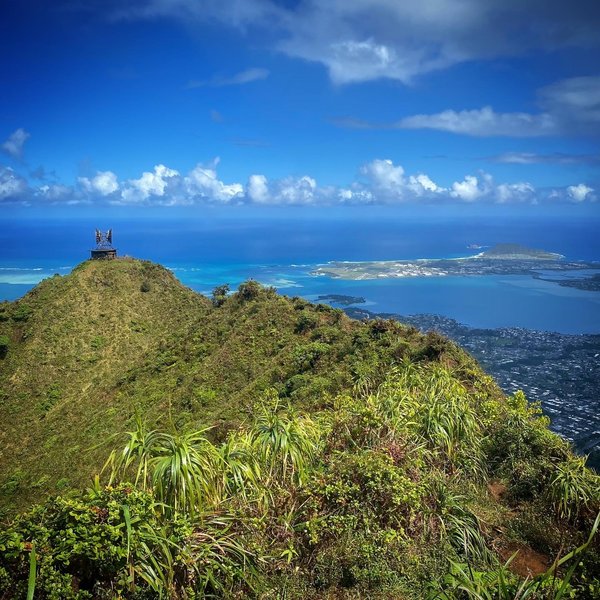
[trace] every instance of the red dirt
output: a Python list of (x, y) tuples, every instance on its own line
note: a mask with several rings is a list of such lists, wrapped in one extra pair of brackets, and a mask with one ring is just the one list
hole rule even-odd
[(517, 555), (511, 562), (509, 566), (510, 570), (522, 577), (529, 577), (531, 578), (546, 572), (552, 563), (551, 559), (545, 555), (535, 551), (527, 546), (515, 543), (511, 543), (501, 550), (500, 554), (503, 560), (507, 561), (514, 553), (518, 551)]

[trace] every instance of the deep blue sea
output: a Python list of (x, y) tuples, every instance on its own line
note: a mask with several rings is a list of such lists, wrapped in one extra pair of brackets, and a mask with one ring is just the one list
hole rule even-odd
[(363, 297), (368, 301), (360, 306), (373, 311), (404, 314), (431, 313), (446, 315), (468, 325), (487, 328), (514, 326), (567, 333), (600, 333), (600, 293), (573, 289), (527, 276), (432, 277), (357, 281), (344, 281), (309, 275), (314, 266), (334, 260), (380, 260), (460, 257), (477, 252), (466, 248), (471, 244), (518, 243), (563, 254), (570, 260), (600, 261), (600, 218), (536, 216), (492, 217), (446, 216), (408, 217), (389, 211), (349, 211), (332, 214), (288, 210), (279, 214), (201, 213), (183, 218), (140, 217), (133, 219), (72, 218), (61, 220), (3, 218), (0, 224), (0, 299), (17, 299), (46, 276), (68, 273), (73, 266), (88, 258), (96, 227), (113, 228), (115, 245), (120, 254), (157, 261), (171, 269), (181, 281), (200, 292), (208, 293), (217, 285), (228, 282), (233, 288), (250, 277), (277, 288), (281, 293), (313, 299), (322, 294), (342, 294)]

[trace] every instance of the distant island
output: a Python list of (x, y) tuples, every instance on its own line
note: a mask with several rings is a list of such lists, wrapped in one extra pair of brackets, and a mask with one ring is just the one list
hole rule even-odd
[(334, 294), (328, 294), (326, 295), (321, 295), (316, 298), (316, 302), (326, 302), (332, 304), (343, 306), (350, 306), (356, 304), (361, 304), (366, 302), (365, 297), (358, 297), (346, 295)]
[[(530, 275), (542, 279), (537, 271), (563, 271), (589, 269), (600, 269), (600, 263), (594, 262), (566, 261), (563, 255), (545, 250), (533, 249), (517, 244), (498, 244), (490, 249), (472, 256), (448, 259), (430, 259), (370, 261), (360, 262), (333, 261), (316, 267), (311, 273), (312, 275), (351, 280), (365, 280), (385, 278), (499, 275)], [(588, 279), (556, 283), (589, 290), (598, 290), (597, 282)]]
[(537, 249), (531, 249), (519, 244), (505, 244), (496, 245), (489, 250), (483, 252), (473, 257), (474, 259), (491, 258), (509, 260), (560, 260), (565, 257), (560, 254)]

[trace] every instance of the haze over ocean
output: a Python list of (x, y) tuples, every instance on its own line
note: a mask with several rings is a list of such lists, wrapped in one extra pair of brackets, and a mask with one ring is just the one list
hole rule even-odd
[(251, 277), (278, 288), (281, 293), (315, 299), (318, 295), (334, 293), (365, 297), (367, 303), (359, 305), (372, 311), (403, 314), (432, 313), (451, 317), (473, 327), (519, 327), (568, 333), (600, 333), (600, 293), (558, 286), (526, 275), (499, 276), (414, 278), (355, 281), (337, 280), (309, 275), (313, 265), (333, 260), (349, 261), (460, 257), (478, 252), (466, 247), (471, 244), (489, 246), (507, 241), (560, 253), (570, 260), (600, 261), (599, 220), (586, 215), (566, 217), (520, 214), (509, 217), (438, 214), (402, 217), (396, 213), (358, 209), (322, 215), (300, 210), (253, 212), (250, 218), (241, 208), (191, 220), (185, 214), (159, 219), (149, 216), (137, 218), (114, 217), (108, 220), (85, 216), (67, 219), (3, 219), (0, 237), (0, 299), (17, 299), (46, 276), (68, 273), (73, 266), (88, 258), (95, 227), (113, 228), (119, 254), (152, 260), (169, 267), (183, 283), (207, 295), (217, 285), (228, 282), (234, 289), (240, 282)]

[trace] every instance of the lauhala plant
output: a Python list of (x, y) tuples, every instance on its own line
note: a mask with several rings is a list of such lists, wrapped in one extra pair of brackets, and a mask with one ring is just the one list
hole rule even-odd
[(218, 505), (222, 499), (222, 488), (219, 474), (221, 470), (221, 456), (217, 449), (204, 435), (207, 429), (197, 431), (173, 434), (161, 433), (156, 435), (151, 464), (153, 468), (152, 479), (156, 497), (173, 513), (184, 513), (192, 516), (204, 507)]
[(127, 441), (122, 450), (114, 450), (103, 468), (110, 470), (109, 484), (135, 473), (134, 483), (145, 490), (152, 490), (167, 512), (193, 514), (206, 506), (219, 504), (222, 498), (223, 488), (220, 478), (222, 458), (217, 449), (205, 436), (207, 429), (189, 432), (177, 432), (171, 433), (155, 430), (148, 431), (141, 418), (136, 417), (136, 430), (126, 433)]
[(571, 521), (577, 518), (585, 508), (598, 508), (600, 501), (600, 477), (593, 474), (585, 467), (586, 457), (580, 457), (570, 456), (569, 458), (556, 464), (553, 476), (548, 487), (548, 494), (557, 518)]
[(310, 417), (297, 415), (291, 405), (283, 403), (274, 391), (266, 394), (255, 408), (252, 425), (249, 431), (250, 443), (264, 469), (265, 485), (271, 480), (294, 483), (301, 485), (306, 482), (312, 465), (316, 459), (320, 445), (320, 433), (318, 425)]
[(154, 451), (158, 430), (149, 430), (140, 415), (136, 412), (135, 419), (135, 429), (126, 433), (126, 444), (120, 449), (114, 449), (110, 454), (102, 470), (109, 470), (109, 485), (115, 482), (117, 478), (130, 474), (135, 465), (135, 476), (133, 481), (135, 485), (140, 487), (146, 491), (152, 488), (151, 471), (151, 461), (154, 455)]

